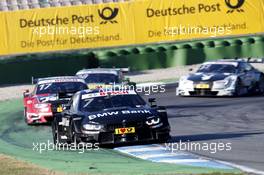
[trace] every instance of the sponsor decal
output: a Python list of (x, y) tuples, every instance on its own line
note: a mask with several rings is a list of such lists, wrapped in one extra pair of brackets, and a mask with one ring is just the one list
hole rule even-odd
[(41, 103), (53, 101), (59, 100), (58, 99), (57, 95), (50, 95), (52, 96), (39, 97), (39, 100)]
[(82, 79), (68, 79), (60, 78), (62, 79), (58, 79), (46, 80), (42, 80), (37, 83), (40, 84), (45, 84), (49, 83), (64, 82), (81, 82), (85, 83), (86, 82)]
[(108, 22), (113, 23), (119, 23), (114, 19), (117, 17), (119, 10), (120, 9), (116, 8), (113, 9), (109, 7), (106, 7), (101, 10), (98, 10), (98, 13), (101, 19), (103, 19), (103, 21), (99, 24), (107, 24)]
[(93, 98), (97, 97), (101, 97), (109, 95), (111, 96), (118, 95), (134, 95), (137, 93), (133, 90), (126, 91), (128, 90), (122, 91), (105, 91), (103, 90), (97, 93), (91, 93), (82, 95), (82, 100), (85, 99)]
[(233, 13), (235, 11), (240, 12), (244, 12), (244, 10), (240, 8), (244, 5), (245, 1), (246, 0), (236, 0), (236, 3), (231, 3), (231, 0), (225, 0), (225, 2), (227, 6), (229, 9), (227, 12), (228, 13)]
[(115, 129), (115, 133), (116, 135), (120, 135), (121, 133), (121, 135), (126, 134), (130, 134), (135, 133), (135, 127), (131, 127), (127, 128), (117, 128)]
[(94, 120), (92, 119), (98, 118), (112, 116), (122, 115), (123, 113), (123, 115), (130, 114), (152, 114), (150, 110), (122, 110), (122, 111), (106, 112), (96, 114), (92, 115), (90, 115), (88, 116), (89, 120)]
[[(262, 17), (264, 12), (263, 5), (263, 0), (253, 0), (249, 1), (243, 0), (199, 0), (201, 1), (194, 0), (182, 1), (147, 0), (143, 1), (134, 1), (130, 3), (100, 4), (59, 8), (32, 9), (27, 11), (11, 13), (0, 13), (0, 47), (1, 45), (0, 55), (30, 53), (90, 48), (114, 47), (130, 45), (139, 45), (158, 42), (167, 42), (208, 38), (215, 37), (237, 36), (263, 32), (264, 21)], [(227, 14), (236, 14), (235, 20)]]
[(30, 19), (20, 18), (19, 21), (19, 27), (22, 28), (29, 28), (38, 27), (57, 26), (62, 25), (77, 24), (94, 23), (94, 15), (87, 15), (83, 16), (76, 14), (72, 14), (71, 17), (61, 17), (57, 15), (56, 17), (52, 18), (42, 18)]

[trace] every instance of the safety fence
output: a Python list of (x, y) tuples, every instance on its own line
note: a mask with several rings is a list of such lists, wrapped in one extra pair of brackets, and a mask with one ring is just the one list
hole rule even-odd
[(13, 57), (0, 61), (0, 84), (29, 83), (31, 82), (31, 77), (42, 77), (60, 75), (73, 75), (79, 70), (84, 68), (107, 67), (130, 67), (132, 71), (137, 70), (141, 70), (172, 67), (179, 65), (188, 65), (200, 63), (209, 60), (240, 57), (259, 57), (264, 58), (264, 35), (258, 35), (260, 36), (237, 37), (230, 39), (224, 39), (212, 40), (212, 39), (189, 42), (181, 42), (166, 44), (157, 44), (135, 47), (129, 47), (114, 49), (110, 49), (91, 51), (81, 51), (70, 53), (37, 54), (32, 54)]

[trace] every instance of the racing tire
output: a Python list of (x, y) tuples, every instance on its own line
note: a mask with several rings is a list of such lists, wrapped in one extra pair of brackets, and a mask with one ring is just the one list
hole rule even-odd
[(256, 92), (257, 94), (264, 95), (264, 75), (261, 75), (259, 81), (257, 83), (256, 88)]
[(24, 113), (23, 111), (24, 119), (25, 123), (28, 125), (30, 125), (29, 121), (28, 123), (27, 114), (27, 109), (28, 108), (24, 107)]
[(55, 146), (56, 144), (56, 146), (60, 144), (61, 143), (60, 134), (58, 128), (58, 122), (56, 118), (54, 118), (54, 121), (52, 123), (52, 128), (53, 142)]
[(159, 138), (158, 142), (161, 143), (166, 143), (170, 141), (172, 137), (171, 136), (168, 132), (166, 135), (161, 138)]
[(80, 141), (75, 132), (74, 126), (75, 125), (71, 124), (71, 132), (70, 130), (71, 134), (71, 141), (67, 143), (73, 145), (75, 147), (77, 147), (80, 142)]
[(241, 96), (249, 94), (248, 93), (248, 88), (242, 85), (242, 83), (240, 79), (238, 79), (235, 86), (235, 91), (233, 95), (236, 97), (240, 97)]

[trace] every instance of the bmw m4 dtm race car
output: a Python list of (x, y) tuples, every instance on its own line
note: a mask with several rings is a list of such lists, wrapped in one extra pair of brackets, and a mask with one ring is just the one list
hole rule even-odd
[(212, 61), (203, 63), (197, 71), (197, 72), (181, 77), (179, 81), (179, 85), (177, 89), (177, 95), (184, 96), (194, 96), (192, 95), (201, 96), (207, 96), (205, 95), (214, 96), (237, 96), (246, 95), (252, 93), (258, 93), (263, 94), (264, 90), (264, 74), (258, 70), (253, 67), (248, 61), (242, 59), (240, 60), (228, 60)]
[(89, 89), (104, 88), (108, 88), (113, 86), (114, 85), (125, 85), (136, 86), (136, 83), (132, 82), (127, 78), (125, 78), (124, 74), (128, 72), (129, 72), (129, 68), (97, 68), (93, 69), (85, 69), (81, 70), (76, 73), (77, 76), (84, 79), (87, 84)]
[(81, 90), (87, 89), (87, 85), (83, 79), (73, 76), (63, 76), (61, 77), (53, 77), (36, 79), (36, 84), (32, 93), (27, 90), (23, 93), (24, 99), (23, 98), (24, 108), (24, 112), (25, 122), (28, 124), (45, 123), (49, 122), (53, 120), (53, 114), (63, 111), (63, 105), (67, 104), (74, 93)]
[(149, 105), (133, 90), (107, 91), (107, 92), (101, 89), (97, 89), (93, 90), (85, 90), (77, 92), (72, 98), (68, 106), (68, 110), (66, 110), (61, 113), (56, 115), (53, 122), (52, 127), (53, 136), (55, 144), (61, 144), (66, 143), (71, 144), (88, 143), (111, 144), (130, 143), (146, 141), (166, 141), (170, 136), (170, 127), (168, 121), (166, 110), (164, 107), (157, 107), (155, 104), (155, 99), (149, 99), (150, 105)]

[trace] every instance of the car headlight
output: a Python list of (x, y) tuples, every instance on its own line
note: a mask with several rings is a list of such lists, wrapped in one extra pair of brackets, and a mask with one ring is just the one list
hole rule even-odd
[(40, 109), (41, 108), (48, 108), (49, 106), (49, 104), (45, 103), (39, 103), (41, 104), (36, 104), (35, 103), (34, 108)]
[(97, 124), (84, 124), (83, 127), (85, 130), (99, 131), (102, 127), (101, 125)]
[(147, 125), (151, 126), (159, 124), (161, 120), (160, 119), (159, 117), (155, 117), (155, 118), (148, 119), (146, 122)]

